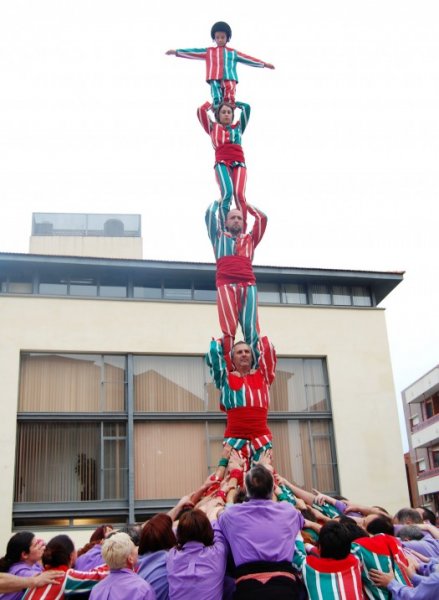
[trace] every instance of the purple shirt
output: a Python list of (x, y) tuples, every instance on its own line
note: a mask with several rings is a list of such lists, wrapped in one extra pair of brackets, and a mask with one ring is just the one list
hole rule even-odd
[(168, 554), (168, 551), (163, 550), (153, 552), (149, 552), (139, 556), (139, 557), (136, 569), (137, 574), (148, 582), (154, 590), (156, 595), (157, 600), (168, 600), (169, 596), (168, 585), (168, 580), (166, 563)]
[(419, 600), (437, 600), (439, 597), (439, 572), (437, 570), (427, 577), (416, 575), (413, 577), (412, 581), (416, 587), (411, 587), (405, 586), (394, 580), (388, 585), (387, 589), (392, 592), (392, 600), (404, 600), (408, 599)]
[(358, 518), (364, 517), (365, 516), (361, 513), (356, 511), (348, 511), (346, 514), (345, 511), (348, 505), (344, 502), (340, 500), (336, 500), (334, 507), (335, 507), (337, 511), (346, 516)]
[(109, 575), (94, 587), (90, 594), (90, 600), (107, 600), (111, 597), (111, 600), (156, 600), (155, 593), (149, 584), (130, 569), (125, 568), (123, 569), (111, 570)]
[[(43, 569), (41, 565), (38, 563), (31, 565), (23, 561), (15, 563), (9, 568), (8, 573), (16, 576), (25, 577), (31, 577), (37, 575), (42, 572)], [(24, 596), (25, 590), (24, 589), (18, 592), (8, 593), (4, 593), (0, 594), (0, 600), (19, 600)]]
[(222, 600), (223, 587), (227, 553), (227, 548), (225, 540), (218, 526), (217, 522), (213, 522), (214, 536), (214, 544), (210, 547), (198, 542), (187, 542), (181, 550), (174, 548), (169, 551), (167, 562), (169, 591), (169, 597), (173, 600)]
[(304, 517), (289, 502), (274, 502), (270, 500), (254, 500), (229, 506), (220, 517), (219, 524), (230, 547), (236, 566), (251, 562), (260, 561), (278, 562), (285, 561), (291, 562), (293, 558), (296, 537), (304, 525)]
[(439, 540), (434, 539), (429, 537), (425, 537), (421, 540), (412, 540), (402, 541), (403, 547), (420, 553), (427, 557), (432, 558), (439, 558)]
[(102, 545), (98, 543), (85, 553), (77, 558), (74, 566), (75, 570), (85, 571), (89, 571), (106, 563), (102, 557)]

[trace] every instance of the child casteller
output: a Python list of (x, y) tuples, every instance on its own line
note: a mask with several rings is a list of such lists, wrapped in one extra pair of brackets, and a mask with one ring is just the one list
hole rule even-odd
[(214, 110), (224, 101), (235, 107), (236, 86), (238, 82), (237, 69), (237, 63), (242, 63), (254, 67), (274, 69), (273, 65), (226, 46), (231, 39), (232, 33), (230, 26), (224, 22), (217, 22), (212, 26), (211, 36), (216, 45), (215, 47), (168, 50), (165, 54), (191, 59), (206, 60), (206, 81), (210, 84)]

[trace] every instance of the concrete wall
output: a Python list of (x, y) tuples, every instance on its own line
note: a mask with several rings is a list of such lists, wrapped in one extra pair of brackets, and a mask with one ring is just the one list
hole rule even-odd
[[(378, 504), (393, 512), (409, 503), (384, 313), (382, 309), (333, 308), (302, 306), (264, 306), (260, 308), (261, 331), (272, 339), (280, 356), (327, 357), (341, 492), (349, 498), (365, 504)], [(3, 335), (0, 350), (0, 368), (2, 387), (0, 431), (0, 490), (2, 501), (0, 520), (0, 538), (6, 540), (10, 536), (14, 475), (15, 443), (20, 351), (35, 351), (123, 353), (205, 354), (210, 337), (219, 337), (216, 308), (213, 304), (82, 299), (2, 296), (0, 300), (0, 329)], [(83, 534), (75, 538), (82, 542), (87, 535)]]

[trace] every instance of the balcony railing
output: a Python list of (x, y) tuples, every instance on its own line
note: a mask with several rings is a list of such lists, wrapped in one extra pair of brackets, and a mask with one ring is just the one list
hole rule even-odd
[(415, 425), (411, 428), (411, 433), (415, 433), (422, 430), (431, 425), (437, 422), (439, 422), (439, 413), (432, 417), (421, 422)]
[(417, 475), (417, 479), (420, 480), (427, 479), (439, 475), (439, 466), (435, 468), (424, 471)]

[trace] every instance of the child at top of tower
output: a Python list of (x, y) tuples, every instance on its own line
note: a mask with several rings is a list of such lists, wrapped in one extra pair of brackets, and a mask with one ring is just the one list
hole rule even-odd
[(206, 64), (206, 81), (210, 84), (213, 103), (213, 107), (216, 108), (223, 102), (227, 102), (235, 107), (235, 100), (236, 84), (238, 83), (237, 68), (238, 62), (255, 67), (274, 69), (274, 65), (252, 57), (234, 49), (227, 47), (227, 43), (231, 40), (232, 32), (230, 26), (224, 22), (217, 22), (212, 27), (211, 32), (211, 36), (216, 45), (215, 47), (168, 50), (165, 54), (191, 59), (205, 60)]

